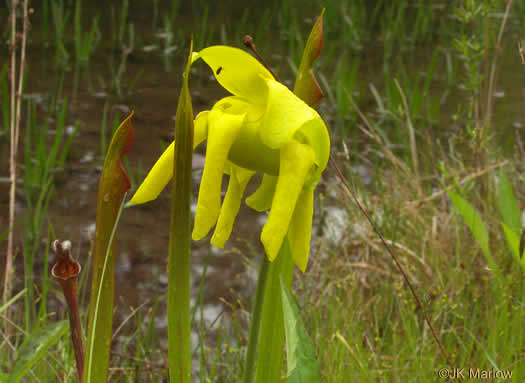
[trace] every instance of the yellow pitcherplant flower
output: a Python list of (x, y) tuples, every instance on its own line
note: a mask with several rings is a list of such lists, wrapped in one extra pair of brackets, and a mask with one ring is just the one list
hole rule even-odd
[[(218, 82), (233, 95), (221, 99), (210, 110), (199, 113), (194, 121), (194, 148), (207, 138), (206, 158), (199, 192), (192, 238), (198, 240), (206, 236), (212, 227), (216, 225), (211, 244), (221, 249), (230, 236), (234, 220), (238, 212), (245, 187), (256, 172), (263, 173), (262, 183), (254, 194), (246, 198), (246, 205), (258, 211), (270, 210), (268, 219), (262, 231), (261, 238), (269, 261), (275, 260), (287, 233), (294, 262), (304, 273), (307, 263), (310, 244), (313, 210), (313, 192), (328, 161), (330, 146), (329, 134), (323, 121), (317, 112), (292, 93), (289, 89), (274, 79), (271, 73), (256, 59), (242, 50), (225, 46), (211, 46), (193, 54), (192, 62), (200, 58), (210, 66)], [(165, 150), (131, 200), (128, 205), (144, 203), (156, 198), (172, 177), (174, 156), (174, 142)], [(221, 187), (223, 172), (230, 176), (228, 188), (221, 208)]]

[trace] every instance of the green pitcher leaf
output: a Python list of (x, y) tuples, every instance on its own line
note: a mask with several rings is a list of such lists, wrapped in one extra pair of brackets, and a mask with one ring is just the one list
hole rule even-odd
[(182, 87), (177, 106), (175, 126), (175, 138), (173, 168), (170, 235), (168, 269), (168, 350), (170, 378), (170, 383), (189, 383), (191, 379), (191, 343), (190, 339), (191, 329), (190, 304), (191, 216), (190, 207), (191, 199), (193, 140), (194, 132), (192, 102), (188, 87), (189, 72), (191, 64), (193, 42), (191, 42), (189, 55), (184, 74)]
[(323, 28), (323, 21), (324, 9), (314, 25), (306, 44), (298, 71), (294, 88), (294, 93), (309, 105), (313, 107), (324, 97), (324, 95), (312, 71), (312, 66), (314, 62), (320, 54), (322, 48)]
[(286, 341), (287, 363), (287, 383), (299, 383), (306, 382), (313, 383), (320, 382), (319, 364), (315, 357), (314, 347), (307, 333), (301, 320), (297, 306), (290, 295), (284, 283), (281, 278), (281, 293)]
[(114, 134), (106, 155), (99, 185), (97, 205), (95, 244), (88, 328), (86, 348), (86, 360), (83, 378), (83, 383), (105, 383), (107, 378), (112, 330), (114, 281), (115, 245), (115, 231), (124, 195), (131, 186), (129, 178), (123, 167), (122, 158), (131, 148), (133, 141), (133, 131), (131, 123), (132, 113), (121, 124)]
[(36, 332), (30, 335), (20, 348), (16, 359), (14, 367), (6, 382), (18, 383), (28, 374), (30, 369), (47, 354), (48, 349), (53, 345), (58, 342), (61, 337), (65, 335), (68, 329), (67, 321), (64, 320), (59, 322), (53, 322), (44, 327), (39, 328)]
[(499, 180), (497, 192), (497, 201), (499, 210), (505, 224), (509, 228), (517, 235), (519, 235), (521, 227), (520, 211), (514, 194), (512, 185), (507, 177), (502, 167), (499, 172)]

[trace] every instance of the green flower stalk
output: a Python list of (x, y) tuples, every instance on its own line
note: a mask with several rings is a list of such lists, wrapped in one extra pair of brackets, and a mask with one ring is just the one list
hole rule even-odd
[[(283, 85), (275, 80), (269, 71), (253, 57), (242, 50), (225, 46), (211, 46), (193, 54), (192, 63), (200, 58), (208, 64), (217, 80), (224, 88), (233, 94), (218, 101), (211, 110), (199, 113), (194, 121), (193, 149), (207, 138), (206, 159), (200, 188), (192, 236), (193, 240), (201, 240), (215, 226), (211, 242), (215, 247), (223, 248), (230, 235), (247, 184), (255, 173), (263, 173), (262, 183), (254, 194), (246, 198), (246, 205), (258, 211), (269, 211), (269, 216), (260, 236), (270, 262), (275, 259), (287, 234), (294, 263), (304, 272), (307, 266), (310, 243), (313, 211), (313, 192), (327, 163), (330, 150), (329, 134), (325, 125), (318, 113)], [(174, 146), (173, 142), (161, 156), (131, 200), (128, 205), (141, 204), (155, 199), (173, 176)], [(227, 192), (221, 207), (221, 185), (224, 172), (230, 176)]]

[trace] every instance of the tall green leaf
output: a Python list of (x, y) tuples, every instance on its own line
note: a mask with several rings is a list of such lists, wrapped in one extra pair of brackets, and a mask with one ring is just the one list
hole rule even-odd
[(491, 258), (489, 247), (489, 236), (485, 225), (478, 211), (467, 201), (453, 191), (447, 191), (454, 205), (459, 211), (485, 255), (489, 258)]
[(501, 281), (501, 274), (493, 258), (489, 248), (489, 235), (486, 226), (477, 210), (467, 201), (453, 191), (448, 190), (448, 193), (454, 205), (458, 210), (469, 228), (478, 244), (481, 248), (491, 269)]
[(316, 359), (313, 345), (307, 333), (301, 320), (297, 306), (291, 297), (284, 283), (281, 278), (281, 296), (284, 319), (284, 323), (286, 338), (287, 366), (287, 383), (304, 383), (302, 382), (316, 383), (321, 382), (319, 369), (319, 365)]
[(512, 185), (507, 177), (502, 167), (499, 172), (499, 180), (497, 192), (497, 201), (499, 210), (505, 224), (505, 225), (517, 235), (519, 235), (521, 230), (521, 225), (520, 210), (514, 194)]
[(133, 141), (133, 130), (131, 124), (132, 113), (121, 124), (115, 132), (107, 152), (99, 185), (97, 205), (95, 245), (89, 314), (88, 332), (86, 347), (86, 362), (83, 377), (83, 383), (106, 383), (109, 363), (110, 347), (112, 332), (114, 281), (115, 247), (115, 238), (116, 226), (121, 211), (122, 201), (126, 192), (131, 186), (128, 176), (123, 167), (122, 158), (131, 148)]
[(47, 354), (48, 349), (57, 342), (67, 332), (68, 328), (67, 321), (64, 320), (59, 322), (53, 322), (44, 327), (39, 328), (36, 332), (30, 335), (20, 348), (18, 352), (14, 367), (9, 376), (7, 382), (12, 383), (18, 383), (28, 374), (30, 369)]
[(520, 238), (518, 234), (517, 234), (511, 229), (503, 222), (502, 221), (501, 225), (506, 238), (508, 244), (514, 256), (520, 261), (519, 246), (520, 242)]
[(508, 244), (510, 249), (511, 249), (512, 253), (523, 269), (525, 273), (525, 258), (520, 252), (520, 247), (523, 247), (523, 245), (520, 241), (520, 236), (513, 232), (506, 224), (502, 222), (501, 224)]
[(170, 236), (168, 270), (168, 350), (170, 377), (170, 383), (189, 383), (191, 379), (191, 353), (190, 276), (191, 240), (191, 213), (190, 209), (191, 199), (192, 164), (193, 146), (193, 115), (191, 99), (188, 87), (188, 81), (191, 62), (193, 43), (191, 43), (190, 50), (183, 78), (183, 83), (177, 107), (175, 127), (175, 149), (172, 191)]
[(523, 240), (520, 244), (521, 218), (521, 213), (512, 186), (502, 167), (499, 172), (499, 180), (497, 194), (497, 201), (499, 210), (503, 220), (502, 225), (507, 242), (512, 252), (516, 257), (525, 270), (525, 264), (521, 258), (520, 250), (523, 246)]

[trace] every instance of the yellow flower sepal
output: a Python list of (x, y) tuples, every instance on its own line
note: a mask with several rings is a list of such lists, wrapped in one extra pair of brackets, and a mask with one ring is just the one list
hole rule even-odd
[[(131, 199), (126, 205), (130, 206), (144, 203), (155, 200), (173, 176), (174, 148), (175, 144), (174, 140), (163, 153), (154, 165), (143, 182), (139, 187)], [(207, 133), (207, 117), (210, 111), (205, 111), (198, 114), (194, 122), (194, 134), (193, 147), (194, 149), (202, 142), (206, 139)]]
[(249, 181), (256, 172), (242, 168), (230, 163), (230, 171), (228, 172), (230, 176), (228, 187), (221, 209), (214, 233), (211, 240), (211, 244), (218, 248), (223, 248), (231, 233), (235, 218), (239, 210), (242, 197), (245, 189)]
[[(305, 182), (311, 171), (314, 161), (314, 151), (308, 146), (293, 140), (287, 143), (281, 151), (280, 171), (268, 219), (262, 231), (261, 240), (264, 246), (269, 260), (273, 261), (277, 255), (287, 232), (297, 203)], [(304, 257), (304, 255), (294, 254), (294, 247), (291, 247), (294, 259)], [(305, 236), (296, 236), (296, 242), (300, 240), (306, 240)], [(307, 263), (307, 258), (308, 254), (306, 254), (306, 262), (302, 259), (302, 263)], [(305, 202), (302, 198), (301, 202)]]
[(209, 114), (208, 123), (208, 136), (205, 165), (202, 176), (197, 205), (194, 228), (192, 234), (192, 239), (197, 240), (202, 239), (216, 223), (219, 215), (221, 203), (221, 192), (222, 178), (230, 149), (233, 143), (239, 134), (246, 114), (235, 114), (225, 113), (222, 108), (213, 108)]

